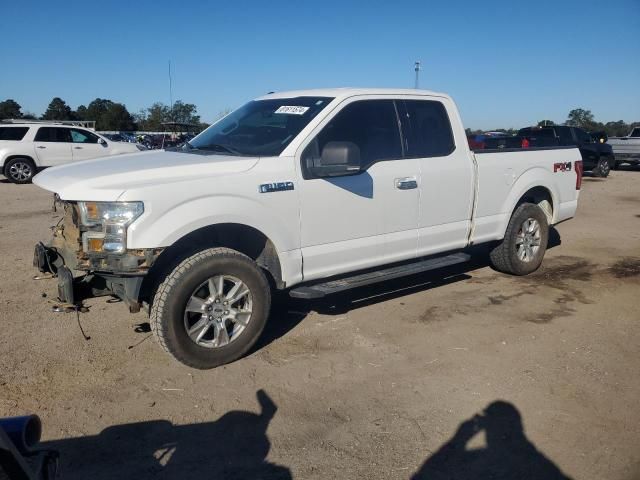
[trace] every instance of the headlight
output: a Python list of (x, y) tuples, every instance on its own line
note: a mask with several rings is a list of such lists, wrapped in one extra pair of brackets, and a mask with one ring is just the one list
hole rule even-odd
[(81, 218), (81, 224), (86, 227), (91, 227), (91, 230), (83, 233), (82, 238), (84, 251), (96, 253), (123, 253), (126, 249), (126, 237), (127, 227), (144, 212), (143, 202), (79, 202)]

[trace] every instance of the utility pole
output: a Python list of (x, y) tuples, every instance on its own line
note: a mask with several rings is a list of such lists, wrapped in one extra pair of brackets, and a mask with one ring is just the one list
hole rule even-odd
[(169, 59), (168, 63), (169, 69), (168, 74), (169, 72), (169, 86), (170, 106), (171, 118), (173, 121), (173, 110), (172, 89), (172, 83), (171, 66), (171, 62)]
[(420, 61), (416, 61), (414, 65), (415, 73), (415, 87), (413, 88), (418, 89), (419, 87), (419, 73), (421, 69), (421, 63)]

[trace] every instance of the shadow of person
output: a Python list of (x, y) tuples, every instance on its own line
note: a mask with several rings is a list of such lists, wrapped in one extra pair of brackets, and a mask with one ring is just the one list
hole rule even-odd
[(42, 446), (60, 451), (60, 478), (71, 479), (188, 479), (215, 480), (220, 479), (243, 479), (288, 480), (292, 478), (289, 468), (266, 461), (271, 445), (266, 430), (278, 407), (262, 389), (256, 393), (261, 410), (258, 414), (246, 411), (230, 411), (214, 422), (177, 426), (166, 420), (135, 423), (109, 427), (96, 436), (83, 437), (47, 442)]
[[(504, 401), (497, 401), (490, 404), (483, 413), (461, 423), (453, 437), (428, 459), (414, 475), (411, 480), (446, 480), (487, 479), (504, 480), (508, 479), (527, 480), (564, 480), (569, 478), (550, 460), (535, 447), (525, 435), (520, 414), (514, 405)], [(486, 448), (468, 449), (467, 444), (482, 430), (486, 435)]]

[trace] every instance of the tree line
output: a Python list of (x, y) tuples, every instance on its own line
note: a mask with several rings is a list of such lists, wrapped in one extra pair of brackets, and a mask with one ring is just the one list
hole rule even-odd
[[(627, 123), (623, 120), (611, 121), (605, 123), (596, 121), (593, 113), (589, 110), (581, 108), (577, 108), (570, 111), (564, 123), (557, 123), (552, 120), (542, 120), (536, 123), (540, 127), (544, 126), (563, 125), (579, 127), (589, 132), (594, 133), (605, 132), (608, 137), (618, 137), (628, 135), (634, 127), (640, 126), (640, 122), (635, 122)], [(485, 131), (497, 131), (512, 135), (516, 135), (519, 129), (509, 128), (498, 128)], [(476, 130), (466, 129), (467, 135), (473, 135), (482, 134), (484, 130)]]
[(107, 99), (97, 98), (87, 105), (81, 105), (74, 111), (62, 98), (54, 97), (43, 114), (39, 117), (29, 112), (22, 112), (22, 108), (14, 99), (8, 99), (0, 102), (0, 120), (5, 119), (36, 119), (56, 121), (73, 120), (96, 121), (96, 131), (161, 131), (167, 129), (162, 124), (168, 122), (173, 122), (196, 125), (201, 129), (208, 125), (202, 122), (195, 105), (178, 100), (171, 106), (158, 102), (145, 109), (133, 114), (129, 112), (124, 104)]

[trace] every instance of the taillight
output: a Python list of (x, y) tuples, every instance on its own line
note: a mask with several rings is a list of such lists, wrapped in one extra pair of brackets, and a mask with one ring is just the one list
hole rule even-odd
[(530, 143), (528, 139), (527, 138), (523, 138), (521, 142), (521, 148), (528, 148), (530, 147)]
[(576, 183), (576, 190), (580, 190), (581, 188), (583, 173), (583, 162), (581, 161), (575, 161)]

